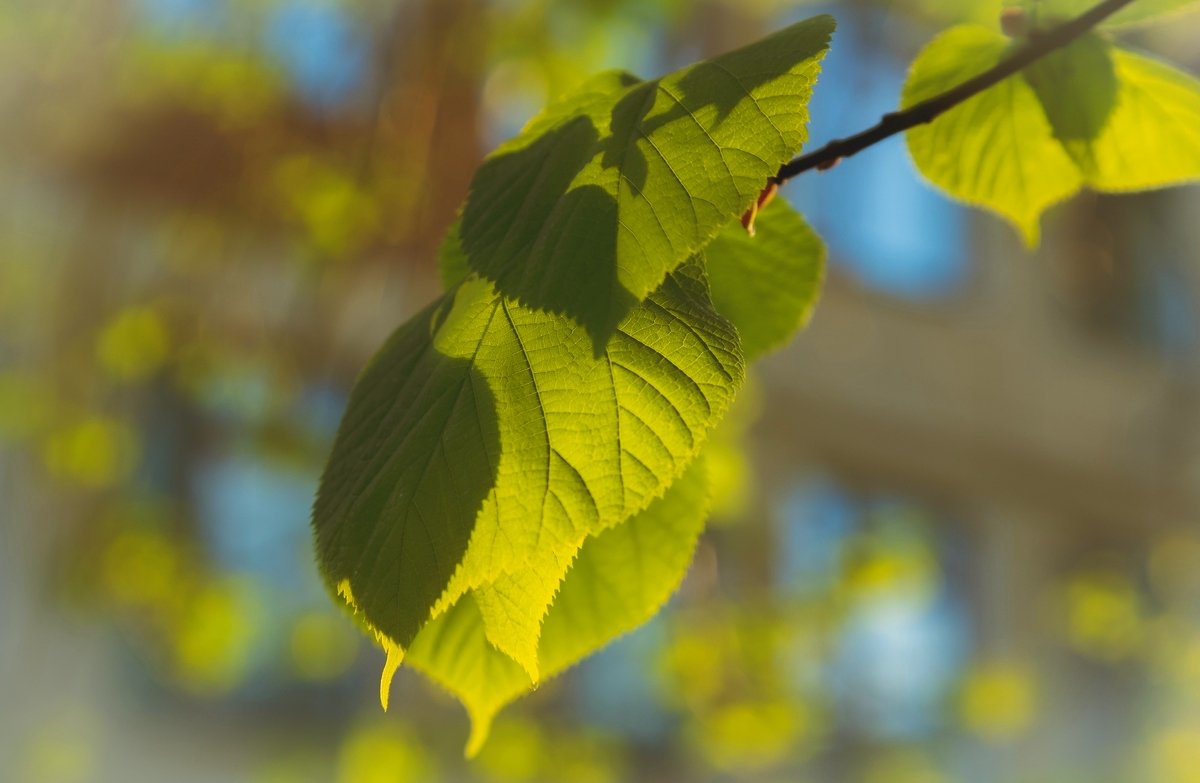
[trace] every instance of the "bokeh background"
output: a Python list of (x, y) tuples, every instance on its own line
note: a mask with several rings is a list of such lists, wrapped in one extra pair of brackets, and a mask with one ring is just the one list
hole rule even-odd
[[(747, 450), (721, 452), (719, 508), (685, 585), (662, 616), (505, 712), (480, 759), (462, 759), (468, 721), (457, 703), (405, 670), (384, 716), (375, 696), (383, 655), (338, 612), (319, 583), (310, 547), (308, 506), (354, 375), (386, 334), (436, 294), (434, 251), (483, 153), (515, 131), (546, 100), (599, 69), (620, 66), (650, 77), (824, 9), (841, 24), (811, 109), (816, 143), (857, 130), (894, 106), (908, 61), (935, 32), (960, 19), (995, 20), (996, 2), (706, 0), (5, 0), (0, 8), (0, 777), (14, 783), (278, 783), (732, 781), (827, 783), (1197, 783), (1200, 768), (1200, 188), (1122, 197), (1082, 197), (1049, 213), (1044, 248), (1029, 256), (1006, 225), (948, 202), (919, 182), (898, 139), (784, 191), (826, 236), (833, 258), (825, 293), (809, 331), (766, 363), (734, 417)], [(1194, 13), (1128, 38), (1200, 72), (1200, 21)]]

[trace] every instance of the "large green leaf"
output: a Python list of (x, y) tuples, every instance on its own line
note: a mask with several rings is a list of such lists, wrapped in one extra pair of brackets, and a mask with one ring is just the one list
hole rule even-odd
[[(1090, 35), (1036, 63), (1025, 74), (1012, 77), (908, 134), (909, 149), (921, 173), (952, 196), (994, 210), (1014, 222), (1030, 245), (1037, 244), (1040, 214), (1049, 206), (1076, 193), (1084, 184), (1101, 191), (1124, 191), (1167, 186), (1200, 179), (1200, 81), (1154, 60), (1117, 48), (1096, 35)], [(1000, 34), (982, 27), (962, 26), (940, 35), (916, 59), (902, 101), (908, 106), (940, 93), (1002, 60), (1010, 52), (1010, 43)]]
[[(698, 458), (666, 494), (634, 517), (587, 540), (582, 547), (544, 621), (538, 652), (542, 677), (551, 678), (624, 633), (637, 627), (654, 615), (676, 589), (687, 571), (707, 512), (706, 475), (703, 458)], [(466, 753), (473, 756), (485, 741), (494, 715), (514, 699), (530, 690), (532, 683), (522, 668), (488, 641), (484, 619), (473, 592), (461, 597), (448, 611), (428, 624), (414, 640), (407, 659), (409, 663), (462, 700), (473, 723)]]
[[(955, 198), (995, 211), (1014, 223), (1031, 246), (1038, 242), (1039, 232), (1038, 218), (1044, 209), (1076, 192), (1082, 179), (1070, 157), (1054, 137), (1051, 127), (1032, 88), (1023, 79), (1010, 78), (942, 115), (930, 124), (913, 129), (907, 134), (908, 146), (916, 166), (929, 180)], [(1009, 53), (1010, 42), (1002, 34), (981, 26), (960, 26), (949, 29), (929, 44), (914, 61), (901, 99), (905, 108), (941, 93), (994, 66)]]
[(729, 224), (705, 249), (706, 266), (716, 309), (732, 321), (739, 333), (744, 354), (749, 361), (787, 342), (807, 321), (817, 300), (825, 269), (825, 248), (820, 239), (799, 214), (781, 199), (776, 199), (756, 216), (756, 233), (752, 236), (738, 223)]
[(659, 285), (665, 275), (703, 248), (721, 227), (747, 208), (781, 164), (798, 151), (805, 140), (806, 106), (834, 25), (832, 18), (824, 15), (792, 26), (744, 48), (648, 82), (638, 82), (626, 74), (611, 74), (592, 82), (537, 117), (525, 131), (493, 152), (475, 175), (462, 216), (461, 239), (470, 267), (494, 282), (503, 293), (532, 308), (565, 314), (588, 328), (597, 354), (625, 314)]
[[(399, 656), (436, 611), (447, 609), (467, 590), (476, 589), (490, 640), (537, 676), (536, 639), (542, 617), (568, 565), (585, 538), (622, 521), (648, 505), (679, 476), (730, 403), (745, 373), (736, 332), (711, 306), (702, 270), (690, 263), (673, 273), (647, 300), (628, 314), (600, 356), (595, 356), (587, 333), (564, 316), (530, 310), (498, 295), (487, 281), (469, 278), (394, 335), (360, 378), (341, 426), (313, 511), (319, 558), (327, 580)], [(506, 602), (517, 588), (526, 590), (515, 607)]]

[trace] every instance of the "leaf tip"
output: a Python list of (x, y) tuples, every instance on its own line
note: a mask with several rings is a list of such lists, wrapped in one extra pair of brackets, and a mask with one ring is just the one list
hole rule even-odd
[(379, 698), (384, 713), (388, 710), (390, 689), (394, 677), (404, 658), (404, 651), (396, 644), (385, 641), (385, 647), (387, 656), (381, 676)]
[(1030, 252), (1034, 251), (1039, 247), (1041, 238), (1040, 217), (1035, 215), (1031, 218), (1015, 220), (1015, 224), (1021, 236), (1025, 249)]
[(471, 725), (470, 732), (463, 756), (468, 759), (474, 759), (478, 755), (489, 736), (493, 715), (481, 715), (472, 711), (470, 717)]

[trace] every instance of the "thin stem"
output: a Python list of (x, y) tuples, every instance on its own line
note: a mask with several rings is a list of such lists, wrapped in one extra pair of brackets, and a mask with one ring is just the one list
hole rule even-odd
[(1047, 55), (1071, 43), (1135, 0), (1105, 0), (1076, 18), (1044, 32), (1031, 32), (1026, 44), (992, 68), (945, 92), (903, 110), (884, 115), (878, 124), (851, 137), (834, 141), (818, 150), (799, 157), (782, 166), (774, 180), (780, 184), (810, 169), (828, 169), (842, 159), (849, 157), (889, 137), (914, 127), (931, 122), (940, 115), (1029, 66)]

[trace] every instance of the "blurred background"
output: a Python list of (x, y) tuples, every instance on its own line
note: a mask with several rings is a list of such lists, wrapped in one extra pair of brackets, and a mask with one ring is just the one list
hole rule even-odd
[[(252, 783), (740, 781), (830, 783), (1197, 783), (1200, 767), (1200, 189), (1076, 200), (1049, 213), (1044, 248), (1028, 256), (1010, 227), (946, 201), (918, 181), (898, 139), (784, 191), (828, 239), (833, 266), (811, 328), (764, 364), (732, 420), (747, 448), (720, 452), (718, 510), (683, 588), (662, 616), (503, 713), (480, 759), (462, 760), (468, 720), (458, 704), (404, 669), (385, 716), (376, 700), (383, 655), (338, 612), (319, 582), (310, 547), (309, 505), (354, 375), (387, 334), (437, 293), (433, 254), (481, 157), (552, 97), (599, 69), (619, 66), (650, 77), (822, 10), (841, 22), (812, 106), (814, 143), (859, 130), (895, 105), (908, 61), (933, 34), (956, 20), (995, 20), (996, 1), (558, 0), (5, 0), (0, 3), (0, 781), (31, 783), (246, 781)], [(1131, 33), (1132, 42), (1200, 72), (1200, 16)]]

